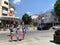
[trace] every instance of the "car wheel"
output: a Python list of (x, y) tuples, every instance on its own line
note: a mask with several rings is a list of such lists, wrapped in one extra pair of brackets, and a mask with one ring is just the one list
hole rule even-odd
[(54, 26), (53, 29), (55, 29)]
[(39, 28), (37, 28), (37, 30), (42, 30)]

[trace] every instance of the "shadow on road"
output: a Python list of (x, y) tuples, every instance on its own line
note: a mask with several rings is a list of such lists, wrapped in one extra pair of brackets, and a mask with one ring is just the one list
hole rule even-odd
[[(13, 40), (14, 42), (21, 41), (23, 40), (21, 39), (17, 40)], [(8, 42), (12, 42), (10, 39)]]
[(55, 42), (54, 40), (50, 40), (50, 42), (60, 45), (60, 43)]

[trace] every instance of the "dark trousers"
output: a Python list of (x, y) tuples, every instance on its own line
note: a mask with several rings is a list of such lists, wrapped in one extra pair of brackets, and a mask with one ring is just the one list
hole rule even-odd
[(11, 30), (10, 28), (10, 35), (11, 33), (12, 32), (13, 32), (12, 28)]

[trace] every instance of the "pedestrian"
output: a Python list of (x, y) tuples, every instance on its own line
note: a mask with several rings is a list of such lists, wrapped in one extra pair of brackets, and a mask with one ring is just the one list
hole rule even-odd
[(10, 35), (11, 33), (12, 32), (13, 32), (14, 25), (12, 24), (9, 25)]
[(20, 36), (20, 32), (19, 28), (17, 28), (16, 33), (17, 41), (18, 41)]
[(25, 35), (26, 33), (27, 28), (28, 30), (28, 25), (26, 23), (25, 28)]
[(22, 28), (23, 38), (24, 40), (25, 34), (25, 26), (23, 21), (22, 26)]
[(15, 33), (11, 32), (10, 37), (11, 43), (13, 40), (14, 34)]
[(20, 40), (23, 40), (23, 33), (21, 29), (20, 32)]

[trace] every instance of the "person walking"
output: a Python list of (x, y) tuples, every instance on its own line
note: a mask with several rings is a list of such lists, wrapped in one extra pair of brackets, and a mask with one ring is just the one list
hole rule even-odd
[(13, 32), (14, 25), (12, 24), (9, 25), (10, 35), (11, 33), (12, 32)]
[(25, 35), (28, 28), (28, 25), (26, 23), (25, 28)]
[(14, 34), (15, 33), (11, 32), (10, 37), (11, 43), (13, 40)]
[(25, 26), (23, 21), (22, 26), (22, 28), (23, 38), (24, 40), (25, 34)]
[(16, 33), (17, 41), (18, 41), (20, 36), (20, 32), (19, 28), (17, 28)]

